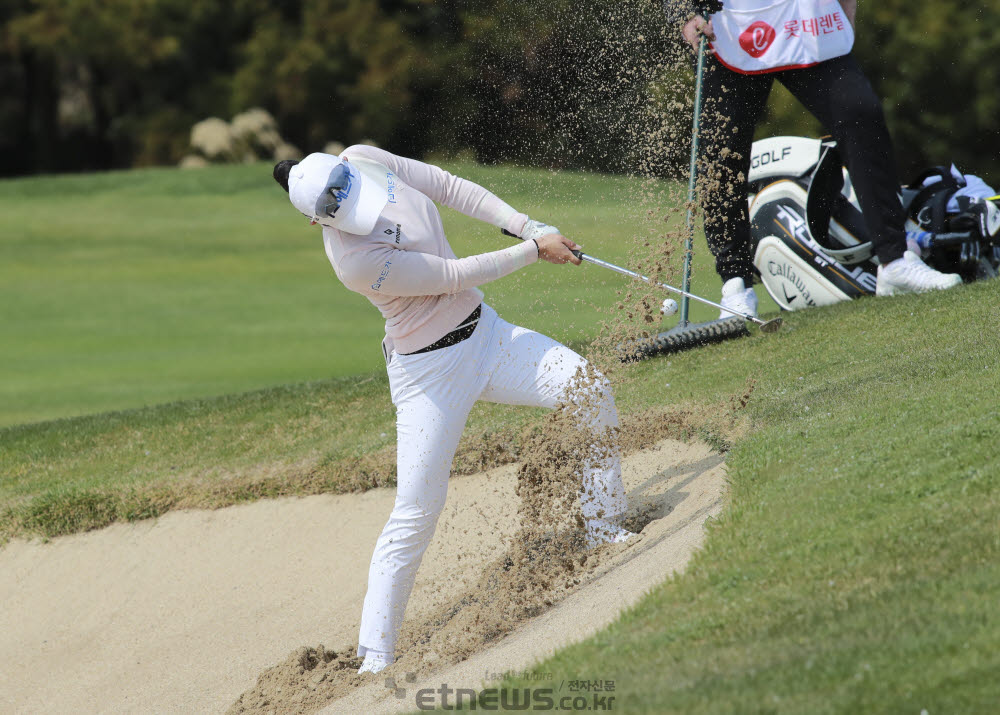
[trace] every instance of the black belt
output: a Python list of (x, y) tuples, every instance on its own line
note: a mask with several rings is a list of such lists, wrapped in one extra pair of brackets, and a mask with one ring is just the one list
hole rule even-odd
[(413, 355), (430, 352), (457, 344), (469, 338), (474, 332), (481, 314), (481, 303), (467, 318), (462, 321), (458, 327), (437, 341), (426, 347), (416, 351), (403, 355)]

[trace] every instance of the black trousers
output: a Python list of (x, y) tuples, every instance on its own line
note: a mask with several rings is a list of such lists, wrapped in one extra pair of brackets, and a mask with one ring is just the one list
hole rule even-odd
[(774, 79), (778, 80), (819, 120), (836, 141), (849, 172), (878, 258), (883, 265), (902, 256), (905, 250), (905, 214), (898, 196), (899, 186), (891, 141), (879, 99), (851, 54), (806, 68), (749, 76), (730, 70), (713, 58), (706, 58), (700, 140), (700, 170), (704, 179), (703, 202), (707, 242), (716, 260), (716, 269), (724, 281), (741, 276), (749, 286), (755, 272), (747, 206), (747, 181), (754, 130), (763, 111)]

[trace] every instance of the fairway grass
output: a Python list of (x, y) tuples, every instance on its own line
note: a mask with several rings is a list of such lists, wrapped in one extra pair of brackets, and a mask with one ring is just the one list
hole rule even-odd
[[(328, 262), (317, 227), (310, 228), (272, 179), (270, 165), (256, 164), (189, 171), (159, 168), (123, 172), (0, 180), (0, 336), (0, 427), (374, 372), (384, 368), (380, 347), (384, 323), (366, 299), (342, 287)], [(447, 168), (489, 188), (520, 210), (557, 226), (597, 255), (625, 262), (651, 255), (644, 241), (662, 242), (663, 232), (678, 227), (677, 184), (591, 174), (457, 164)], [(592, 337), (625, 283), (622, 277), (589, 265), (575, 269), (542, 264), (485, 287), (488, 301), (509, 319), (545, 332), (566, 343)], [(446, 233), (459, 256), (500, 249), (511, 243), (496, 228), (442, 208)], [(715, 298), (720, 286), (705, 250), (697, 257), (694, 287)], [(699, 305), (691, 313), (696, 320), (712, 318), (712, 310)]]
[[(1000, 699), (1000, 461), (996, 457), (1000, 434), (1000, 336), (1000, 283), (986, 282), (928, 295), (858, 301), (786, 316), (786, 325), (777, 335), (751, 337), (617, 368), (612, 375), (620, 411), (630, 431), (652, 421), (681, 437), (701, 437), (726, 450), (731, 492), (724, 515), (710, 524), (707, 543), (683, 575), (671, 577), (609, 628), (536, 667), (560, 681), (615, 680), (615, 711), (629, 713), (832, 712), (992, 713)], [(0, 536), (54, 535), (152, 515), (184, 505), (214, 506), (272, 495), (352, 490), (393, 483), (393, 415), (383, 370), (366, 376), (311, 381), (228, 396), (0, 429)], [(521, 438), (542, 415), (534, 410), (478, 406), (462, 441), (457, 473), (516, 459)], [(535, 284), (515, 282), (494, 301), (512, 300), (505, 317), (538, 328), (556, 324), (561, 338), (585, 347), (586, 341), (564, 324), (586, 320), (557, 305), (574, 291), (573, 285), (539, 288), (546, 310), (523, 294)], [(614, 301), (615, 286), (595, 282), (592, 295)], [(510, 687), (531, 687), (535, 682), (508, 682)]]

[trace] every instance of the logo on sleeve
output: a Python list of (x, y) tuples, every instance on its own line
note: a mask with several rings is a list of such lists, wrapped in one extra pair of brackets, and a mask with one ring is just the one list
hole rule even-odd
[(396, 204), (396, 182), (395, 177), (392, 172), (387, 172), (386, 176), (387, 182), (388, 203), (392, 204)]
[(759, 58), (766, 53), (773, 43), (776, 37), (776, 30), (764, 21), (756, 21), (746, 28), (740, 36), (739, 41), (740, 46), (750, 55), (755, 58)]
[(382, 285), (382, 284), (389, 274), (392, 263), (390, 258), (385, 263), (381, 270), (376, 282), (371, 285), (371, 289), (375, 291), (379, 291)]

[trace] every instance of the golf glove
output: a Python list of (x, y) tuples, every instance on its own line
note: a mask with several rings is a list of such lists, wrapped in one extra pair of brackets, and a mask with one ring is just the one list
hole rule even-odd
[(526, 222), (520, 237), (523, 241), (536, 240), (548, 234), (556, 234), (560, 233), (558, 228), (530, 219)]

